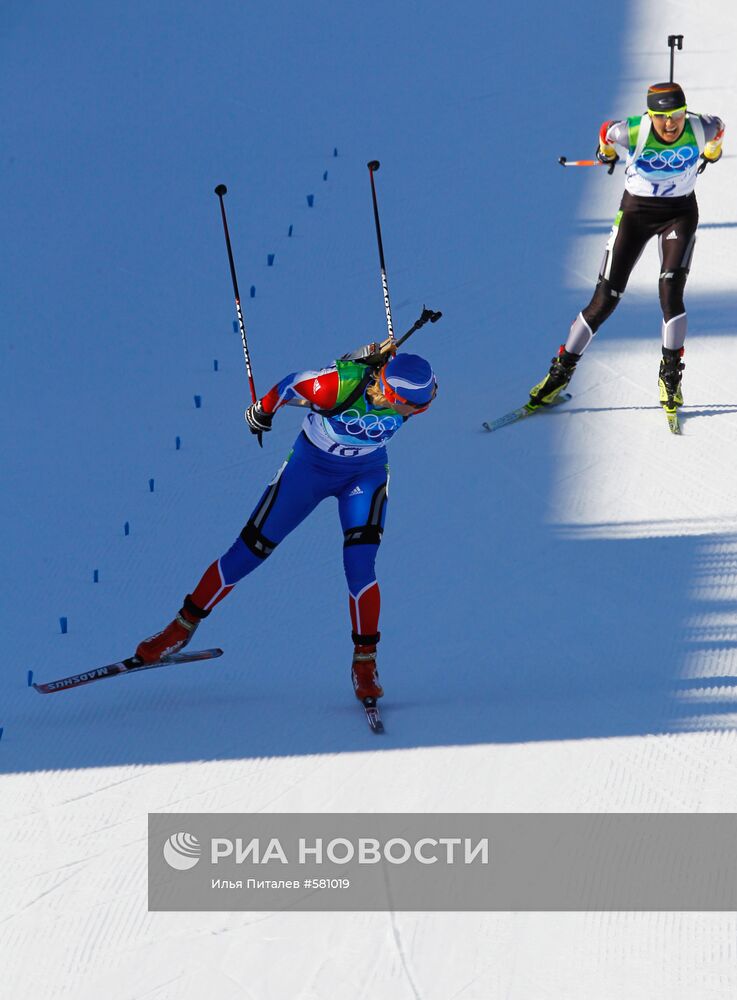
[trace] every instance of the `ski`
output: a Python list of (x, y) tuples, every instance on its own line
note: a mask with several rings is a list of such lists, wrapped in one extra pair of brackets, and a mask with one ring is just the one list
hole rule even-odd
[(537, 406), (532, 406), (528, 403), (492, 421), (483, 423), (483, 428), (487, 431), (493, 431), (518, 421), (536, 413), (543, 411), (566, 402), (572, 398), (570, 393), (562, 393), (554, 400), (549, 404)]
[(365, 711), (368, 724), (373, 732), (379, 734), (384, 732), (384, 726), (380, 716), (376, 699), (372, 697), (367, 697), (361, 700)]
[(198, 651), (186, 652), (173, 654), (153, 663), (145, 664), (135, 656), (81, 673), (42, 684), (34, 683), (33, 687), (41, 694), (46, 694), (78, 687), (99, 680), (124, 674), (128, 674), (169, 665), (199, 661), (218, 657), (223, 654), (223, 650), (218, 648), (213, 648)]
[(681, 434), (681, 430), (679, 420), (678, 411), (676, 408), (670, 409), (663, 405), (663, 409), (665, 413), (670, 431), (674, 434), (679, 435)]

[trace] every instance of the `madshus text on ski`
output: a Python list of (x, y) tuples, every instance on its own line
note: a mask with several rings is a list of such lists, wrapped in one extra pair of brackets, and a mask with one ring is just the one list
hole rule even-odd
[(696, 181), (707, 165), (721, 159), (724, 124), (719, 117), (689, 111), (683, 88), (672, 80), (673, 50), (681, 36), (669, 36), (668, 43), (671, 49), (671, 80), (648, 87), (645, 113), (624, 119), (606, 121), (600, 126), (596, 156), (594, 161), (570, 161), (561, 156), (563, 166), (606, 165), (612, 170), (619, 160), (618, 147), (626, 151), (624, 192), (605, 249), (596, 287), (590, 302), (577, 315), (546, 376), (531, 389), (527, 404), (483, 425), (488, 430), (494, 430), (560, 402), (582, 356), (598, 330), (619, 304), (631, 273), (648, 240), (657, 237), (660, 260), (658, 290), (662, 316), (662, 353), (658, 373), (659, 398), (672, 433), (680, 433), (678, 408), (683, 405), (682, 380), (687, 322), (684, 291), (692, 260), (699, 217), (695, 191)]

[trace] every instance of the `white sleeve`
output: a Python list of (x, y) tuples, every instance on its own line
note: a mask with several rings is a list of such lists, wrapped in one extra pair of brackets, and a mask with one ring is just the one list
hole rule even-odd
[(715, 139), (721, 139), (724, 131), (724, 124), (720, 117), (708, 115), (698, 115), (704, 130), (704, 138), (706, 143)]
[(612, 145), (616, 144), (629, 151), (629, 129), (627, 120), (617, 121), (612, 122), (606, 132), (606, 140), (607, 144)]

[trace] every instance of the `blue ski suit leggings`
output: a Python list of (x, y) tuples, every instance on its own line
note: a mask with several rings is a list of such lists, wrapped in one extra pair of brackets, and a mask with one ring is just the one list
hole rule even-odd
[[(388, 462), (385, 448), (379, 448), (367, 455), (348, 458), (331, 455), (314, 446), (302, 431), (286, 460), (264, 492), (240, 534), (228, 551), (208, 569), (188, 599), (200, 612), (208, 613), (215, 604), (227, 595), (235, 584), (263, 563), (281, 541), (292, 531), (326, 498), (332, 496), (337, 498), (343, 535), (344, 568), (350, 594), (354, 634), (369, 632), (378, 636), (378, 589), (375, 576), (375, 560), (383, 531), (387, 504)], [(364, 622), (355, 614), (364, 596)]]

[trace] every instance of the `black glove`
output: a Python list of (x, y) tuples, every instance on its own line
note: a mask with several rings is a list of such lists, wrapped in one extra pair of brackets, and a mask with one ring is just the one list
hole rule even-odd
[(253, 434), (257, 434), (270, 431), (272, 427), (273, 414), (267, 413), (263, 410), (261, 402), (257, 401), (246, 410), (244, 415), (250, 429)]
[(608, 172), (611, 176), (613, 172), (616, 164), (619, 160), (619, 155), (615, 152), (613, 156), (609, 156), (602, 152), (601, 147), (597, 146), (595, 155), (597, 160), (602, 164), (608, 166)]

